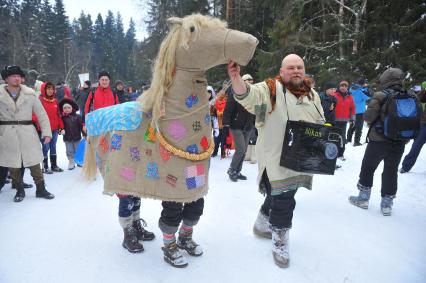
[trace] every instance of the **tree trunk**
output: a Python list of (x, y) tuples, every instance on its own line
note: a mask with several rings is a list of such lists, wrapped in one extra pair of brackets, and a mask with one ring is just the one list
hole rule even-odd
[(365, 12), (367, 3), (367, 0), (363, 0), (362, 4), (359, 11), (356, 13), (355, 18), (355, 34), (353, 44), (352, 54), (356, 54), (358, 51), (358, 46), (360, 30), (360, 21), (362, 17)]
[(339, 3), (340, 3), (339, 8), (339, 16), (338, 20), (339, 26), (339, 57), (340, 59), (344, 59), (343, 48), (343, 25), (344, 7), (344, 0), (340, 0)]

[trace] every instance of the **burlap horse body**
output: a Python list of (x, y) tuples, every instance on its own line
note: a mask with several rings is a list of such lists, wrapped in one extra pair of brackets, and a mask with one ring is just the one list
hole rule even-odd
[(245, 66), (253, 55), (258, 40), (248, 34), (226, 28), (225, 23), (209, 17), (200, 15), (192, 15), (184, 18), (172, 18), (168, 20), (172, 25), (171, 30), (163, 42), (156, 60), (151, 87), (137, 101), (101, 109), (88, 114), (86, 120), (90, 144), (86, 151), (84, 170), (88, 177), (93, 177), (96, 172), (96, 162), (104, 179), (104, 192), (125, 194), (164, 200), (182, 202), (194, 201), (204, 196), (208, 189), (209, 159), (214, 146), (212, 136), (205, 71), (214, 66), (227, 63), (231, 59)]

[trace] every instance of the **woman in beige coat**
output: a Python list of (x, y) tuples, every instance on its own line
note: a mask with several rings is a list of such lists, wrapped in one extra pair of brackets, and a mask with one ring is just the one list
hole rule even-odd
[(36, 96), (34, 90), (21, 84), (24, 74), (18, 66), (8, 66), (0, 72), (6, 84), (0, 86), (0, 166), (9, 167), (12, 180), (16, 184), (17, 192), (14, 199), (15, 203), (23, 200), (25, 196), (22, 177), (20, 171), (21, 166), (30, 168), (36, 187), (36, 197), (51, 199), (55, 197), (45, 189), (44, 180), (40, 165), (40, 163), (43, 159), (39, 138), (35, 128), (32, 123), (32, 113), (34, 112), (41, 126), (42, 134), (46, 141), (50, 141), (51, 137), (51, 133), (49, 121), (46, 113), (40, 101)]

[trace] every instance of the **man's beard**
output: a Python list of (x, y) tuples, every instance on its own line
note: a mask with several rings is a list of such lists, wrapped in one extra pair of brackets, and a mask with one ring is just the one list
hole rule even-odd
[(303, 85), (303, 79), (301, 78), (293, 78), (291, 79), (286, 83), (288, 87), (289, 87), (293, 89), (297, 89), (302, 87)]

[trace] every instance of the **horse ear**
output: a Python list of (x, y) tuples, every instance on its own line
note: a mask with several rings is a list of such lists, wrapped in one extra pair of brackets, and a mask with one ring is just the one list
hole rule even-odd
[(167, 21), (169, 24), (173, 25), (177, 24), (178, 25), (182, 25), (183, 21), (183, 19), (182, 18), (174, 17), (170, 17), (172, 18), (168, 18)]

